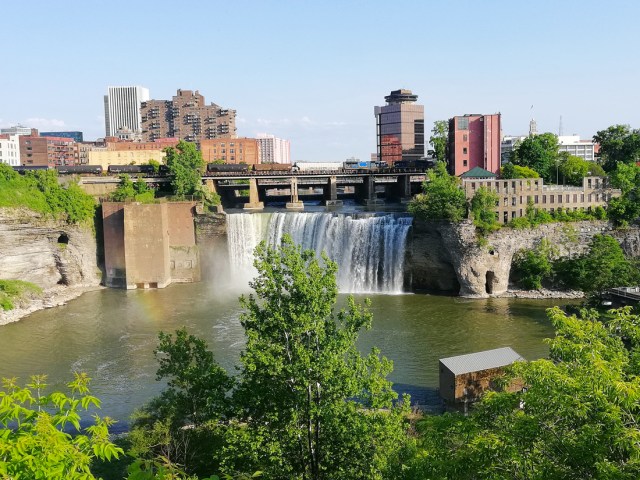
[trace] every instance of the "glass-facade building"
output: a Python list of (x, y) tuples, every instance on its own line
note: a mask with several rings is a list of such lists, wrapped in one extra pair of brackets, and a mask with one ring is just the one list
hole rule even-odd
[(409, 90), (394, 90), (385, 99), (388, 105), (374, 108), (374, 113), (376, 117), (377, 137), (377, 156), (380, 161), (386, 162), (390, 165), (400, 161), (410, 161), (422, 159), (425, 155), (424, 106), (415, 104), (418, 97)]
[(62, 131), (60, 132), (40, 132), (40, 137), (52, 137), (65, 138), (69, 138), (73, 140), (78, 143), (83, 142), (83, 132), (77, 131)]

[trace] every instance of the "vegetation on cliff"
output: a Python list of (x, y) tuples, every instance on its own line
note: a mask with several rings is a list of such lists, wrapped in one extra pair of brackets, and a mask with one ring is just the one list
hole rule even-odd
[(26, 296), (33, 295), (38, 295), (42, 293), (42, 289), (38, 286), (32, 283), (20, 280), (0, 280), (0, 309), (7, 311), (15, 308), (15, 304)]
[(588, 294), (597, 294), (614, 287), (636, 285), (640, 283), (640, 264), (637, 259), (627, 259), (620, 245), (613, 237), (605, 235), (595, 235), (590, 244), (589, 249), (585, 254), (559, 259), (557, 248), (544, 239), (535, 249), (521, 251), (514, 257), (513, 272), (513, 277), (519, 285), (527, 289), (540, 289), (543, 285), (580, 290)]
[(408, 206), (408, 210), (417, 218), (428, 220), (447, 220), (457, 222), (465, 218), (467, 214), (467, 204), (464, 191), (460, 187), (460, 180), (456, 177), (449, 174), (446, 169), (446, 164), (443, 162), (437, 162), (435, 168), (427, 172), (430, 181), (423, 183), (423, 193), (416, 195), (411, 201)]
[(135, 183), (131, 180), (130, 176), (126, 174), (122, 174), (120, 177), (120, 183), (114, 192), (110, 196), (110, 200), (117, 202), (123, 202), (129, 200), (144, 203), (149, 203), (155, 201), (155, 190), (149, 188), (146, 182), (141, 178), (137, 178)]
[(19, 208), (24, 208), (75, 224), (93, 222), (96, 206), (95, 200), (87, 194), (75, 183), (69, 183), (66, 188), (61, 186), (58, 181), (57, 172), (53, 170), (27, 172), (23, 175), (18, 174), (10, 166), (0, 163), (0, 207)]

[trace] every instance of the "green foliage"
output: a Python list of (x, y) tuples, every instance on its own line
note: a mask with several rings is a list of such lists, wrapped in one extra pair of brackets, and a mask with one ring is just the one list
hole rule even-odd
[(612, 237), (604, 235), (595, 235), (591, 241), (589, 251), (583, 255), (573, 258), (558, 261), (554, 269), (560, 281), (568, 287), (578, 289), (590, 294), (598, 294), (609, 288), (621, 286), (637, 285), (640, 281), (640, 271), (637, 264), (627, 259), (618, 242)]
[(26, 295), (33, 294), (38, 295), (42, 293), (42, 289), (38, 286), (29, 282), (18, 280), (0, 280), (0, 308), (4, 310), (12, 310), (15, 306), (15, 302)]
[(154, 174), (158, 174), (160, 169), (160, 162), (156, 161), (158, 160), (150, 159), (148, 162), (149, 165), (153, 167), (154, 173)]
[(621, 197), (610, 199), (608, 211), (609, 216), (616, 225), (624, 227), (638, 219), (640, 216), (640, 166), (633, 164), (627, 164), (619, 162), (610, 174), (611, 184), (615, 187), (621, 189), (622, 193)]
[(520, 143), (515, 146), (511, 156), (511, 164), (527, 167), (539, 173), (546, 183), (551, 183), (555, 181), (556, 166), (559, 161), (558, 144), (557, 136), (551, 133), (544, 133), (539, 135), (529, 136)]
[(519, 283), (523, 288), (531, 290), (538, 290), (542, 288), (542, 281), (551, 275), (552, 271), (552, 259), (557, 256), (557, 249), (551, 245), (547, 239), (543, 239), (535, 249), (531, 250), (521, 250), (515, 256), (513, 262), (513, 276), (519, 279)]
[(174, 195), (181, 196), (198, 194), (202, 191), (201, 184), (202, 184), (201, 177), (205, 164), (201, 152), (196, 149), (196, 144), (180, 140), (175, 148), (171, 147), (166, 149), (166, 163), (169, 170), (169, 174)]
[(562, 178), (563, 184), (578, 186), (583, 186), (583, 177), (592, 176), (605, 175), (601, 167), (595, 163), (587, 161), (579, 157), (566, 154), (566, 152), (562, 152), (560, 156), (559, 168), (559, 174)]
[(608, 217), (608, 212), (601, 207), (597, 207), (592, 211), (582, 209), (574, 210), (558, 208), (551, 213), (544, 210), (535, 208), (533, 202), (529, 201), (527, 207), (525, 216), (513, 219), (508, 224), (509, 227), (516, 229), (533, 228), (541, 224), (559, 222), (571, 222), (595, 220), (606, 220)]
[(139, 176), (134, 184), (129, 175), (124, 174), (119, 175), (120, 183), (114, 192), (110, 196), (110, 200), (116, 202), (135, 201), (143, 203), (152, 203), (155, 199), (155, 191), (149, 188), (146, 182)]
[[(0, 398), (0, 477), (10, 479), (26, 478), (41, 479), (95, 479), (90, 470), (91, 462), (95, 459), (109, 460), (118, 457), (123, 452), (109, 440), (108, 427), (114, 423), (108, 417), (102, 418), (94, 416), (94, 424), (81, 431), (79, 413), (99, 406), (99, 400), (89, 394), (89, 378), (83, 374), (75, 374), (75, 379), (68, 384), (71, 395), (60, 392), (54, 392), (48, 395), (44, 395), (46, 376), (33, 376), (30, 383), (23, 387), (19, 386), (15, 378), (4, 378)], [(65, 431), (72, 428), (78, 433), (72, 435)]]
[(0, 207), (6, 207), (15, 208), (22, 207), (59, 219), (63, 219), (70, 223), (79, 224), (87, 224), (92, 221), (95, 213), (96, 204), (94, 199), (83, 191), (76, 183), (71, 183), (65, 188), (61, 187), (58, 182), (57, 172), (53, 170), (28, 172), (23, 176), (16, 173), (10, 166), (0, 163)]
[(466, 199), (464, 191), (460, 187), (460, 180), (454, 176), (448, 174), (445, 163), (437, 162), (435, 168), (428, 172), (429, 181), (423, 184), (423, 193), (415, 196), (408, 206), (408, 211), (420, 219), (439, 220), (448, 220), (456, 222), (465, 218), (467, 209)]
[(568, 316), (557, 307), (549, 310), (548, 314), (556, 330), (556, 337), (550, 341), (550, 359), (514, 363), (504, 383), (516, 378), (526, 386), (526, 391), (488, 393), (467, 418), (458, 413), (428, 418), (418, 425), (420, 443), (413, 460), (405, 465), (403, 479), (446, 479), (469, 480), (473, 479), (580, 480), (588, 478), (609, 479), (635, 479), (640, 477), (640, 470), (637, 422), (640, 414), (640, 387), (637, 379), (640, 371), (637, 359), (640, 348), (640, 317), (630, 314), (629, 309), (614, 310), (601, 319), (592, 311), (583, 311), (580, 317)]
[(528, 178), (541, 178), (540, 174), (534, 170), (528, 167), (514, 164), (510, 162), (503, 165), (500, 170), (500, 178), (505, 179)]
[(497, 219), (497, 215), (495, 211), (499, 201), (499, 196), (494, 192), (483, 186), (476, 191), (471, 201), (470, 209), (473, 219), (474, 224), (480, 231), (483, 235), (499, 229), (501, 226)]
[(594, 135), (593, 140), (600, 145), (600, 161), (605, 171), (610, 172), (616, 169), (619, 164), (634, 164), (640, 161), (640, 129), (633, 129), (628, 125), (613, 125), (604, 130), (599, 131)]
[[(350, 297), (346, 309), (335, 314), (333, 310), (337, 299), (336, 264), (325, 258), (318, 260), (312, 251), (303, 251), (286, 236), (280, 248), (270, 248), (263, 243), (256, 250), (257, 277), (251, 284), (256, 294), (240, 300), (245, 309), (241, 319), (248, 340), (236, 380), (232, 382), (218, 367), (202, 341), (180, 329), (174, 337), (162, 334), (157, 352), (160, 362), (158, 376), (169, 380), (168, 390), (142, 413), (147, 417), (132, 432), (133, 453), (147, 463), (164, 457), (171, 464), (181, 463), (189, 474), (208, 471), (247, 472), (262, 471), (268, 479), (320, 479), (381, 478), (407, 441), (405, 419), (408, 402), (394, 407), (393, 402), (397, 397), (386, 377), (392, 370), (392, 363), (374, 349), (363, 357), (356, 348), (359, 332), (371, 326), (372, 317), (366, 306), (359, 305)], [(183, 428), (188, 422), (194, 428)], [(199, 458), (201, 466), (193, 467)]]
[(434, 150), (436, 161), (441, 162), (446, 162), (449, 130), (449, 122), (445, 120), (439, 120), (434, 122), (434, 124), (429, 142), (432, 146)]

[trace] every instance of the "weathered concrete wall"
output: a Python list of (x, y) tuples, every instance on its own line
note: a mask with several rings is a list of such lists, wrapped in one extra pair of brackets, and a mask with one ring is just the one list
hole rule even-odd
[[(617, 239), (627, 254), (633, 256), (640, 256), (640, 229), (613, 230), (607, 222), (599, 221), (545, 224), (533, 229), (516, 230), (508, 228), (504, 228), (489, 235), (483, 245), (479, 244), (474, 225), (469, 221), (453, 224), (445, 222), (423, 222), (416, 220), (414, 226), (411, 267), (414, 288), (436, 289), (441, 285), (445, 287), (456, 284), (451, 276), (452, 270), (459, 285), (459, 296), (482, 297), (501, 294), (507, 291), (513, 257), (519, 250), (535, 248), (545, 238), (558, 248), (560, 256), (566, 256), (585, 253), (593, 235), (605, 233)], [(440, 275), (447, 277), (442, 279), (434, 279)]]
[(105, 248), (106, 285), (121, 288), (162, 288), (173, 282), (192, 282), (201, 280), (199, 253), (196, 244), (193, 218), (194, 202), (159, 203), (151, 204), (105, 202), (103, 206), (103, 217)]
[(200, 252), (201, 272), (202, 278), (210, 280), (222, 278), (228, 278), (229, 272), (228, 273), (227, 250), (227, 231), (226, 216), (224, 213), (206, 214), (196, 215), (195, 220), (196, 241)]

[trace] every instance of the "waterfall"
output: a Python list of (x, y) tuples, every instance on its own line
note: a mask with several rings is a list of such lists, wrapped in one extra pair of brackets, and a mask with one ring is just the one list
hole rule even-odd
[(337, 283), (340, 291), (346, 293), (399, 293), (403, 292), (405, 243), (413, 218), (405, 216), (364, 214), (303, 213), (279, 213), (227, 214), (228, 245), (232, 274), (244, 276), (253, 261), (253, 250), (262, 239), (272, 246), (279, 245), (284, 234), (289, 234), (295, 243), (312, 250), (318, 255), (323, 251), (338, 265)]

